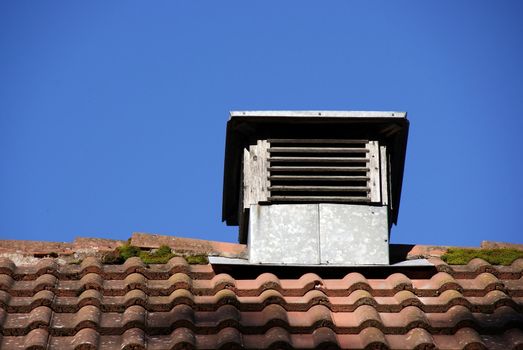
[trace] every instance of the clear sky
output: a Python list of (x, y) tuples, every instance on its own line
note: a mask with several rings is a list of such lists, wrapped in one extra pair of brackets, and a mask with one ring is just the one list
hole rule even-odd
[(235, 242), (238, 231), (221, 223), (221, 205), (225, 128), (229, 110), (382, 110), (407, 111), (411, 124), (399, 222), (392, 232), (392, 242), (461, 245), (478, 245), (482, 239), (523, 243), (522, 217), (523, 205), (523, 1), (511, 1), (71, 1), (13, 1), (0, 2), (0, 238), (70, 241), (76, 236), (124, 239), (138, 231)]

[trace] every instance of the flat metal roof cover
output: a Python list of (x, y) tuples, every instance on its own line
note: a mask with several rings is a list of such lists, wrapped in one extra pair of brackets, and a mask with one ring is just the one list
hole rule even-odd
[(327, 268), (332, 267), (341, 267), (345, 268), (350, 267), (370, 267), (374, 268), (393, 267), (412, 267), (431, 266), (435, 265), (426, 259), (419, 259), (407, 260), (387, 265), (378, 265), (364, 264), (352, 266), (342, 265), (311, 264), (291, 264), (251, 263), (246, 259), (236, 258), (230, 258), (214, 256), (209, 256), (208, 259), (210, 264), (238, 265), (261, 266), (286, 266), (309, 267), (317, 267), (319, 266)]
[(238, 279), (253, 279), (263, 273), (272, 273), (282, 279), (298, 279), (306, 273), (314, 273), (324, 279), (335, 278), (340, 279), (352, 272), (359, 272), (367, 278), (378, 278), (385, 279), (393, 273), (400, 273), (410, 278), (420, 279), (424, 278), (428, 279), (438, 273), (436, 266), (426, 259), (419, 259), (395, 262), (388, 265), (360, 265), (350, 266), (328, 265), (308, 265), (286, 264), (251, 264), (245, 259), (236, 259), (210, 256), (209, 261), (215, 273), (226, 273)]
[(396, 224), (398, 216), (409, 124), (406, 112), (352, 111), (232, 111), (227, 125), (224, 167), (224, 177), (222, 211), (222, 220), (229, 225), (239, 225), (239, 198), (243, 149), (259, 140), (274, 138), (323, 138), (328, 139), (347, 138), (376, 140), (386, 145), (391, 156), (391, 221)]

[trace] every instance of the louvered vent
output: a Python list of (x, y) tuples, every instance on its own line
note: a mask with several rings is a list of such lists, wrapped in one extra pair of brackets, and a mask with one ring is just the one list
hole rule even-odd
[(266, 203), (387, 203), (387, 163), (385, 146), (379, 146), (378, 141), (334, 139), (271, 139), (259, 141), (244, 152), (244, 208), (248, 208), (251, 204)]

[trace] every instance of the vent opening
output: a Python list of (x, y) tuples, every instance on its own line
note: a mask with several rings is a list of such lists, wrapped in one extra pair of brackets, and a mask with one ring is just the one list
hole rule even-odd
[(377, 141), (361, 140), (321, 139), (270, 139), (257, 142), (245, 151), (244, 158), (244, 208), (248, 208), (250, 204), (267, 203), (300, 203), (304, 202), (319, 203), (376, 203), (381, 202), (382, 180), (387, 177), (380, 177), (380, 148)]

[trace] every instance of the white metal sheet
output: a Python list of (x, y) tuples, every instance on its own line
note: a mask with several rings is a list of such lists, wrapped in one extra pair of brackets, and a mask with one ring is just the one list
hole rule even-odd
[(322, 264), (347, 265), (367, 265), (378, 264), (389, 265), (389, 259), (387, 207), (380, 206), (331, 204), (320, 204), (319, 224), (320, 228), (320, 255)]
[(319, 255), (318, 204), (294, 204), (292, 205), (251, 205), (250, 210), (248, 245), (250, 263), (274, 263), (297, 264), (320, 264), (320, 259)]

